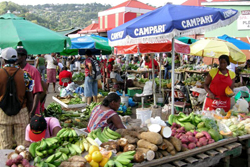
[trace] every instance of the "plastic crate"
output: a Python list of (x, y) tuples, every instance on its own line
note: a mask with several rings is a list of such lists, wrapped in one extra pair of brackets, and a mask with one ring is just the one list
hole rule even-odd
[(137, 87), (131, 87), (133, 88), (128, 88), (128, 92), (127, 90), (128, 93), (127, 94), (131, 97), (135, 95), (136, 93), (141, 94), (142, 93), (142, 89)]

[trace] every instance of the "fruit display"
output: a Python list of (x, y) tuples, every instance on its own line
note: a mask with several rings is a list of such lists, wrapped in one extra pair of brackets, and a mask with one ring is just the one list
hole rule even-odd
[(121, 167), (125, 166), (130, 167), (130, 166), (132, 167), (133, 165), (134, 164), (130, 162), (134, 159), (134, 156), (136, 152), (134, 151), (126, 151), (128, 152), (124, 152), (120, 154), (109, 160), (105, 166), (106, 167)]
[(195, 86), (197, 82), (202, 83), (206, 80), (205, 79), (204, 76), (195, 74), (194, 74), (190, 77), (189, 77), (185, 80), (182, 82), (186, 85), (190, 85)]
[(177, 68), (176, 71), (186, 71), (184, 70), (189, 71), (195, 70), (196, 71), (208, 71), (212, 68), (210, 66), (202, 64), (201, 65), (191, 64), (184, 64), (184, 65)]
[(85, 74), (83, 73), (74, 73), (73, 77), (72, 75), (72, 79), (75, 83), (75, 81), (84, 81), (85, 79)]
[(15, 167), (35, 167), (28, 162), (32, 159), (30, 158), (32, 158), (30, 152), (26, 150), (25, 146), (21, 145), (18, 145), (15, 149), (15, 151), (8, 154), (6, 164), (6, 166)]
[(96, 129), (92, 131), (88, 134), (88, 137), (93, 138), (91, 139), (95, 139), (98, 138), (102, 143), (107, 142), (110, 140), (116, 140), (120, 138), (121, 136), (120, 134), (114, 131), (107, 127), (105, 127), (102, 132), (101, 128)]

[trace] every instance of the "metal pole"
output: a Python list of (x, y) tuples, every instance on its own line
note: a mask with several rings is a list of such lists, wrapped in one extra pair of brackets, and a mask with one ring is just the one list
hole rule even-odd
[(159, 78), (159, 92), (161, 95), (161, 81), (162, 77), (161, 73), (162, 59), (162, 53), (160, 53), (159, 56), (160, 61), (160, 65)]
[(171, 114), (174, 114), (174, 82), (175, 84), (174, 80), (175, 76), (174, 78), (174, 68), (175, 70), (174, 65), (175, 67), (174, 60), (175, 56), (174, 43), (174, 36), (172, 39), (172, 64), (171, 79), (172, 82), (171, 86), (172, 84), (171, 91)]
[(156, 99), (155, 86), (155, 81), (154, 72), (155, 74), (154, 60), (153, 54), (151, 54), (152, 68), (152, 75), (153, 89), (153, 94), (154, 102), (154, 106), (156, 106)]

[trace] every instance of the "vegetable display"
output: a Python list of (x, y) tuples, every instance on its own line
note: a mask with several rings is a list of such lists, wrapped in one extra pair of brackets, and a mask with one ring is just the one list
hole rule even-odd
[(83, 73), (76, 73), (72, 76), (72, 80), (75, 81), (84, 81), (85, 79), (85, 74)]

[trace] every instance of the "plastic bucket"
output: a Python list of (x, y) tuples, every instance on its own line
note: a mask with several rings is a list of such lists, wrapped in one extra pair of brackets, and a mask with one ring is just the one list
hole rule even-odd
[(149, 108), (143, 108), (145, 109), (139, 108), (137, 108), (136, 111), (136, 117), (137, 119), (141, 119), (141, 126), (145, 126), (145, 121), (151, 118), (152, 112)]
[(121, 103), (125, 105), (127, 107), (128, 107), (128, 103), (129, 97), (127, 96), (121, 96)]

